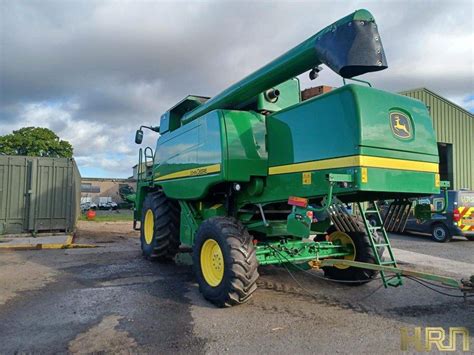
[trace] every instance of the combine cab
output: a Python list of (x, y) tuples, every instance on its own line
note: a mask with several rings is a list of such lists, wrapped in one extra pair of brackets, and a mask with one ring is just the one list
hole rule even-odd
[[(246, 302), (255, 290), (259, 265), (294, 263), (322, 267), (327, 278), (359, 284), (370, 282), (379, 271), (385, 286), (401, 286), (402, 279), (378, 210), (365, 210), (363, 202), (381, 199), (395, 199), (390, 227), (402, 229), (411, 206), (410, 198), (439, 193), (441, 184), (438, 172), (438, 152), (430, 116), (424, 104), (419, 101), (366, 86), (350, 84), (310, 100), (300, 102), (300, 86), (296, 76), (308, 70), (314, 79), (323, 63), (345, 79), (388, 67), (374, 17), (367, 10), (359, 10), (336, 22), (213, 98), (189, 96), (162, 115), (159, 127), (145, 127), (160, 133), (154, 154), (149, 147), (140, 155), (139, 174), (135, 203), (135, 221), (140, 224), (142, 249), (145, 257), (162, 261), (172, 259), (183, 246), (192, 248), (196, 277), (203, 296), (218, 306), (230, 306)], [(358, 213), (348, 213), (347, 203), (354, 203)], [(366, 218), (369, 213), (378, 217), (371, 225)], [(137, 131), (136, 142), (141, 143), (143, 130)], [(386, 273), (394, 270), (395, 277), (387, 278)], [(430, 213), (421, 207), (417, 213)]]

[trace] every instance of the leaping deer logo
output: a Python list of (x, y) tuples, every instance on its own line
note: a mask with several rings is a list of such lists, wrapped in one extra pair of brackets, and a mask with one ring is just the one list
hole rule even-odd
[(406, 139), (411, 137), (411, 128), (409, 120), (407, 117), (401, 114), (397, 113), (392, 113), (390, 116), (391, 120), (391, 124), (393, 133), (400, 138), (402, 138)]

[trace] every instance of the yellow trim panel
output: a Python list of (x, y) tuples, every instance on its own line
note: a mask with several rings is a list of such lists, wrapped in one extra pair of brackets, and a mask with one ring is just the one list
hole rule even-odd
[(158, 177), (153, 180), (158, 181), (173, 179), (189, 177), (206, 175), (209, 174), (216, 173), (220, 172), (221, 168), (221, 164), (216, 164), (212, 165), (196, 168), (184, 170)]
[(269, 175), (273, 175), (290, 173), (317, 170), (352, 167), (361, 166), (365, 167), (417, 171), (423, 172), (438, 173), (439, 167), (437, 163), (424, 162), (407, 160), (390, 158), (385, 158), (360, 155), (352, 156), (315, 161), (285, 165), (270, 167), (269, 170)]

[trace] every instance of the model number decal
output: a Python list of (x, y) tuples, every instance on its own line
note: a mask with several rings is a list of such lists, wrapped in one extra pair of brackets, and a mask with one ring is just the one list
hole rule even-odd
[(194, 176), (203, 175), (208, 173), (208, 168), (197, 168), (199, 169), (195, 169), (191, 170), (189, 174), (190, 176)]

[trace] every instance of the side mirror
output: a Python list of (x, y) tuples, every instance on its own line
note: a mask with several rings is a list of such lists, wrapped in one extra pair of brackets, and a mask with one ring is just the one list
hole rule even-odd
[(139, 129), (139, 130), (136, 131), (135, 139), (135, 143), (137, 144), (141, 144), (143, 140), (143, 131)]

